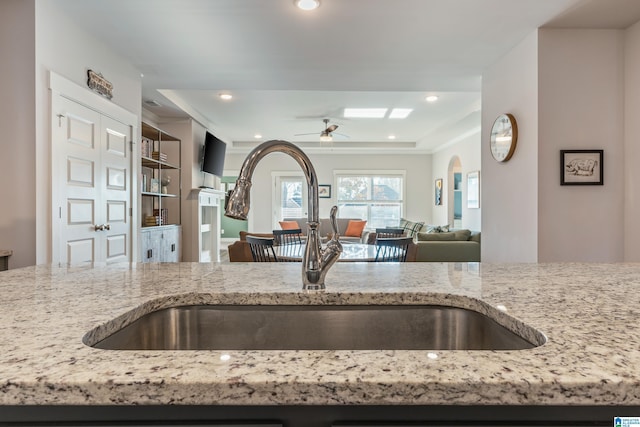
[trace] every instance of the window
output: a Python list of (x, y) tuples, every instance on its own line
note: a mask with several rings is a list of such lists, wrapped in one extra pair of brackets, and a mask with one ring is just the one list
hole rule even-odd
[(337, 202), (339, 210), (338, 216), (344, 218), (359, 218), (367, 220), (367, 228), (377, 228), (397, 226), (403, 214), (404, 202), (404, 172), (396, 171), (383, 171), (361, 172), (355, 171), (353, 172), (336, 172)]

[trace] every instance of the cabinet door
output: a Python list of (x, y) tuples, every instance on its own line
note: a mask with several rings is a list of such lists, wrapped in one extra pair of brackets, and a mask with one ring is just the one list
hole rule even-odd
[(161, 230), (149, 229), (141, 231), (141, 247), (142, 251), (141, 256), (142, 262), (158, 262), (161, 258), (162, 235)]
[(162, 234), (161, 262), (177, 262), (177, 229), (173, 227), (163, 229)]

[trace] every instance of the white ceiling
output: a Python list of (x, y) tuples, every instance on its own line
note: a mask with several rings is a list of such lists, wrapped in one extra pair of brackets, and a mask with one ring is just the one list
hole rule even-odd
[[(406, 150), (432, 152), (479, 131), (481, 75), (485, 69), (538, 27), (626, 28), (640, 19), (640, 0), (322, 0), (321, 7), (311, 13), (298, 10), (290, 0), (53, 0), (78, 23), (136, 66), (142, 72), (143, 101), (156, 100), (161, 107), (143, 106), (159, 117), (181, 117), (188, 113), (238, 150), (256, 144), (255, 132), (265, 139), (285, 139), (309, 147), (320, 147), (319, 134), (324, 128), (323, 117), (340, 126), (336, 132), (349, 135), (321, 147)], [(408, 119), (346, 119), (341, 116), (344, 107), (414, 108)], [(224, 102), (217, 97), (220, 92), (231, 92), (235, 99)], [(431, 105), (423, 99), (430, 93), (441, 97)], [(302, 138), (293, 135), (302, 133), (313, 133)], [(389, 133), (397, 137), (392, 142), (388, 138)]]

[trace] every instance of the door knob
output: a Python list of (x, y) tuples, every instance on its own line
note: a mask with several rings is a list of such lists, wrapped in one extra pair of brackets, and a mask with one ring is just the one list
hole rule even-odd
[(105, 224), (99, 225), (95, 224), (97, 225), (94, 225), (94, 229), (95, 231), (99, 231), (110, 230), (110, 226), (109, 224)]

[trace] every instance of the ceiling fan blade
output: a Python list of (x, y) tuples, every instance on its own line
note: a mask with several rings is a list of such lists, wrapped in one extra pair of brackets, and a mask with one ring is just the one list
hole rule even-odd
[(330, 133), (334, 131), (338, 128), (338, 125), (334, 125), (336, 124), (329, 126), (326, 128), (327, 133)]
[(303, 136), (314, 135), (318, 135), (318, 132), (313, 132), (315, 133), (308, 133), (298, 134), (294, 134), (294, 136)]

